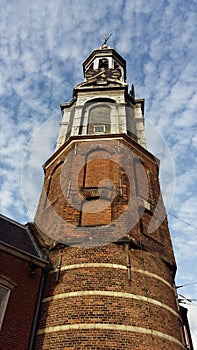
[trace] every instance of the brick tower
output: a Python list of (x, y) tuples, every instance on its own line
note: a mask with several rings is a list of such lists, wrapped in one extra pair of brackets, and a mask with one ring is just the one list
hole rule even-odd
[(126, 81), (126, 62), (115, 50), (108, 47), (105, 43), (101, 48), (93, 51), (83, 64), (84, 81), (74, 88), (71, 102), (61, 104), (62, 119), (56, 151), (44, 165), (45, 178), (34, 226), (39, 241), (49, 254), (50, 266), (47, 271), (42, 299), (35, 345), (36, 350), (112, 349), (153, 350), (184, 350), (181, 322), (174, 284), (176, 266), (158, 180), (158, 161), (146, 148), (144, 129), (144, 100), (135, 98), (134, 86), (129, 93)]

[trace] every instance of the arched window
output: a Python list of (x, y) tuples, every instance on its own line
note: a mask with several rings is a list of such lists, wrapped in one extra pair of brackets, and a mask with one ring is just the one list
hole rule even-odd
[(109, 64), (108, 59), (104, 58), (103, 58), (99, 60), (99, 67), (97, 68), (108, 68)]
[(133, 161), (134, 175), (136, 192), (136, 196), (142, 197), (143, 199), (148, 200), (149, 198), (149, 184), (147, 175), (145, 167), (143, 163), (138, 158), (134, 158)]
[[(57, 185), (53, 183), (56, 182), (59, 186), (61, 172), (62, 166), (64, 162), (63, 161), (59, 161), (54, 168), (51, 174), (47, 185), (46, 186), (45, 190), (46, 192), (44, 204), (44, 209), (48, 203), (52, 200), (50, 199), (54, 200), (53, 193), (50, 193), (51, 188), (56, 188), (56, 193), (57, 195)], [(57, 179), (58, 177), (59, 181), (57, 183)], [(60, 191), (61, 189), (58, 187), (58, 188)]]
[(113, 167), (114, 163), (109, 159), (108, 158), (108, 153), (103, 150), (97, 150), (93, 152), (87, 157), (87, 159), (84, 183), (85, 183), (85, 187), (89, 187), (93, 188), (98, 187), (102, 180), (103, 181), (107, 179), (111, 179), (111, 181), (112, 181), (111, 177), (113, 173)]
[(113, 179), (115, 171), (114, 170), (115, 163), (110, 159), (111, 155), (104, 149), (96, 149), (87, 156), (86, 163), (84, 170), (84, 176), (82, 192), (85, 198), (86, 199), (82, 202), (80, 224), (83, 226), (91, 226), (106, 225), (111, 223), (111, 203), (114, 193), (114, 179)]
[(116, 101), (112, 99), (106, 98), (94, 98), (96, 99), (91, 99), (87, 101), (84, 105), (80, 122), (79, 135), (86, 134), (104, 134), (113, 133), (117, 132), (118, 118), (118, 111)]
[(111, 125), (110, 116), (111, 109), (108, 105), (104, 104), (100, 104), (95, 106), (91, 108), (89, 112), (88, 125), (88, 134), (95, 134), (110, 133), (111, 128), (110, 125)]

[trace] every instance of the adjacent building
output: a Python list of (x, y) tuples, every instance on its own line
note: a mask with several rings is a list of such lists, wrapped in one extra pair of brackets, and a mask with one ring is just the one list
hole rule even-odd
[(0, 350), (25, 350), (29, 348), (29, 344), (33, 342), (36, 326), (36, 321), (38, 313), (39, 297), (43, 282), (43, 272), (48, 264), (43, 255), (28, 227), (20, 224), (0, 214)]

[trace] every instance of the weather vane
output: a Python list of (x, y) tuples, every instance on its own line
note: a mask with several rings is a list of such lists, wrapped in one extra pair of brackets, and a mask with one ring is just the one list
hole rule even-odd
[(104, 36), (104, 40), (105, 39), (103, 44), (102, 47), (105, 45), (107, 45), (107, 42), (112, 35), (113, 33), (108, 34), (110, 35), (105, 34)]

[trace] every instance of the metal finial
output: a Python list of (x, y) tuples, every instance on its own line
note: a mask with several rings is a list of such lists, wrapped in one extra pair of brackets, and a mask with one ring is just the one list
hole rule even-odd
[(105, 34), (104, 36), (104, 40), (105, 38), (103, 45), (102, 43), (102, 48), (105, 48), (107, 46), (107, 42), (112, 35), (113, 33), (108, 34), (110, 35)]

